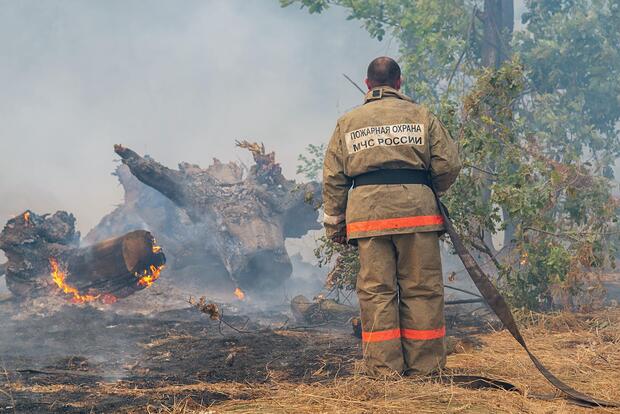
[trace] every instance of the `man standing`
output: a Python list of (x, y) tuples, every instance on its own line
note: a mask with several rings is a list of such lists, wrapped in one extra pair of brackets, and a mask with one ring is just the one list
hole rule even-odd
[(363, 350), (368, 375), (376, 376), (399, 374), (428, 374), (445, 366), (445, 336), (443, 286), (438, 234), (443, 228), (443, 220), (437, 206), (430, 182), (440, 195), (453, 184), (461, 167), (456, 146), (439, 120), (423, 106), (417, 104), (399, 91), (402, 80), (399, 65), (392, 58), (380, 57), (371, 62), (368, 68), (366, 83), (369, 89), (363, 105), (352, 110), (339, 119), (325, 156), (323, 182), (324, 220), (327, 236), (339, 244), (354, 240), (358, 243), (361, 269), (357, 279), (357, 292), (361, 310)]

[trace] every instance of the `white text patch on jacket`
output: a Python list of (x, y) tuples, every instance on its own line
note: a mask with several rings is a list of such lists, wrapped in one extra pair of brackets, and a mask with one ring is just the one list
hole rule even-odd
[(381, 146), (415, 145), (424, 146), (424, 124), (395, 124), (393, 125), (385, 125), (366, 127), (345, 133), (345, 137), (348, 153), (352, 154), (363, 150)]

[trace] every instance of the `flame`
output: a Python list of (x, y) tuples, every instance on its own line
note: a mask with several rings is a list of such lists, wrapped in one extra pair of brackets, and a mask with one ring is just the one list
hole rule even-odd
[(163, 265), (158, 266), (150, 265), (150, 269), (145, 269), (142, 273), (136, 272), (135, 276), (139, 278), (138, 283), (139, 286), (150, 287), (159, 277), (161, 272), (165, 266)]
[(99, 298), (100, 295), (95, 296), (91, 295), (81, 295), (77, 288), (71, 286), (65, 282), (66, 274), (66, 270), (61, 269), (61, 267), (58, 262), (55, 258), (50, 258), (49, 261), (51, 269), (51, 274), (54, 281), (59, 288), (63, 290), (64, 293), (69, 294), (73, 296), (71, 300), (74, 303), (84, 303), (93, 301)]
[(237, 287), (234, 292), (234, 295), (240, 300), (244, 300), (245, 298), (245, 294), (241, 289)]
[(25, 211), (27, 212), (23, 213), (23, 218), (26, 225), (29, 225), (30, 223), (30, 213), (29, 211)]
[(161, 246), (158, 246), (156, 241), (154, 238), (153, 241), (152, 252), (155, 254), (159, 253), (162, 249)]

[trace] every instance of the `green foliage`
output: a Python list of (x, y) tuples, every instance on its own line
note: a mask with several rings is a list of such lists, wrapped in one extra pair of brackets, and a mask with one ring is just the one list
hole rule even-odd
[(327, 278), (326, 285), (329, 289), (348, 290), (354, 289), (356, 284), (357, 275), (360, 269), (360, 264), (357, 249), (350, 245), (342, 245), (331, 241), (327, 237), (323, 236), (318, 241), (317, 247), (314, 252), (320, 267), (325, 266), (332, 266)]
[[(399, 40), (406, 92), (433, 109), (458, 141), (465, 167), (455, 185), (444, 198), (459, 232), (471, 246), (489, 257), (495, 267), (498, 285), (515, 305), (536, 309), (544, 309), (559, 304), (573, 306), (592, 279), (588, 275), (594, 270), (612, 267), (618, 244), (620, 201), (611, 194), (613, 164), (620, 154), (620, 0), (529, 0), (522, 19), (526, 29), (512, 34), (510, 43), (497, 46), (509, 54), (501, 67), (483, 67), (481, 57), (486, 46), (482, 35), (485, 11), (476, 9), (480, 3), (466, 0), (286, 0), (282, 5), (299, 4), (313, 13), (320, 13), (331, 5), (347, 8), (350, 19), (361, 20), (371, 36), (380, 39), (389, 34)], [(504, 231), (504, 250), (497, 252), (488, 235)]]
[(533, 89), (530, 105), (520, 112), (535, 124), (538, 131), (545, 135), (541, 137), (553, 152), (553, 156), (560, 161), (574, 162), (587, 152), (596, 162), (593, 172), (611, 175), (609, 166), (620, 154), (620, 145), (618, 125), (620, 118), (620, 0), (566, 1), (532, 0), (528, 2), (529, 11), (522, 17), (529, 30), (515, 35), (515, 44), (529, 72), (528, 77)]
[(296, 174), (302, 174), (307, 179), (311, 181), (319, 181), (321, 178), (321, 174), (323, 167), (323, 160), (326, 149), (325, 143), (319, 145), (309, 144), (306, 148), (306, 154), (300, 154), (297, 159), (300, 163), (297, 167)]

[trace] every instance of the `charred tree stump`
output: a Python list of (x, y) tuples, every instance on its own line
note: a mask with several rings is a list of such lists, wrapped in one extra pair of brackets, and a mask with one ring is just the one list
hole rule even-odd
[[(298, 184), (284, 177), (273, 153), (266, 153), (263, 146), (244, 141), (236, 144), (251, 151), (255, 164), (245, 174), (242, 166), (236, 163), (224, 164), (216, 160), (207, 169), (181, 162), (178, 170), (169, 169), (147, 156), (143, 157), (119, 144), (113, 148), (125, 165), (116, 171), (126, 191), (125, 205), (107, 217), (86, 239), (97, 240), (111, 225), (115, 228), (129, 228), (136, 226), (155, 230), (172, 259), (172, 265), (175, 269), (192, 268), (195, 276), (218, 281), (228, 280), (227, 290), (236, 287), (252, 290), (269, 289), (280, 285), (292, 273), (292, 266), (284, 245), (285, 237), (302, 237), (309, 229), (319, 229), (317, 206), (320, 196), (319, 183)], [(125, 171), (127, 167), (133, 176), (148, 187), (137, 188)], [(165, 197), (165, 201), (157, 200), (153, 192), (143, 189), (149, 187)], [(127, 213), (131, 213), (131, 220), (126, 219)]]
[(45, 295), (60, 290), (77, 302), (85, 302), (101, 298), (110, 301), (127, 296), (150, 285), (159, 275), (165, 261), (165, 257), (149, 232), (140, 230), (82, 248), (79, 247), (79, 233), (75, 231), (75, 217), (65, 212), (58, 212), (51, 216), (42, 216), (28, 211), (23, 214), (10, 220), (0, 234), (0, 247), (5, 253), (8, 259), (6, 266), (6, 285), (13, 294), (20, 297)]

